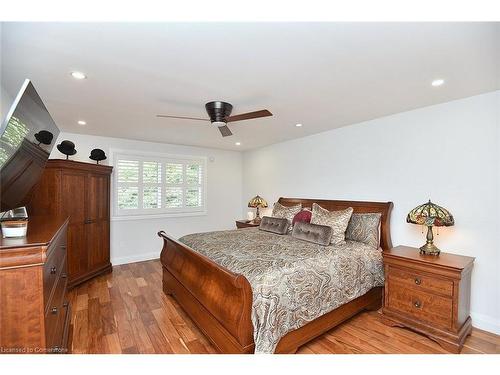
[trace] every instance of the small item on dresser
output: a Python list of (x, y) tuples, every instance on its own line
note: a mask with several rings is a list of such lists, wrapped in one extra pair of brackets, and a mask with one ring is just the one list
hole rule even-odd
[(248, 207), (251, 208), (256, 208), (256, 215), (254, 219), (252, 220), (256, 223), (260, 223), (261, 220), (260, 215), (259, 209), (261, 208), (265, 208), (269, 207), (267, 201), (258, 195), (254, 197), (248, 202)]
[(253, 221), (254, 217), (254, 213), (252, 211), (248, 211), (247, 214), (247, 220), (249, 221)]
[(105, 160), (107, 158), (104, 151), (101, 149), (96, 148), (96, 149), (91, 150), (91, 153), (89, 157), (92, 160), (96, 161), (96, 164), (99, 164), (99, 161)]
[(28, 220), (10, 220), (8, 221), (2, 221), (1, 224), (2, 234), (3, 238), (20, 237), (25, 237), (27, 232)]
[(35, 139), (39, 142), (38, 145), (42, 144), (49, 145), (52, 143), (53, 137), (53, 133), (49, 132), (51, 131), (44, 130), (42, 130), (40, 131), (34, 135)]
[(68, 157), (75, 154), (77, 153), (77, 152), (75, 148), (75, 144), (72, 142), (68, 140), (64, 140), (59, 144), (57, 145), (57, 149), (66, 156), (66, 159), (70, 158)]
[(410, 223), (427, 226), (426, 244), (420, 247), (420, 252), (429, 255), (439, 255), (440, 251), (433, 243), (433, 237), (432, 226), (454, 226), (454, 219), (450, 212), (439, 205), (432, 203), (430, 199), (428, 202), (418, 206), (409, 212), (407, 216), (406, 221)]
[(302, 240), (318, 244), (324, 246), (329, 246), (333, 232), (333, 228), (329, 226), (325, 225), (321, 225), (304, 222), (296, 222), (293, 228), (292, 233), (292, 237)]
[(261, 220), (259, 228), (261, 230), (273, 233), (282, 235), (287, 233), (289, 224), (288, 220), (284, 218), (279, 218), (264, 216)]
[(312, 203), (312, 214), (311, 223), (314, 224), (327, 225), (332, 227), (333, 231), (331, 239), (331, 243), (337, 245), (341, 245), (345, 243), (345, 234), (348, 224), (353, 212), (352, 206), (344, 210), (334, 211), (330, 211), (326, 209), (315, 203)]
[(14, 209), (3, 212), (0, 214), (0, 218), (3, 238), (18, 237), (22, 237), (26, 236), (28, 224), (28, 218), (27, 211), (25, 207), (19, 207)]

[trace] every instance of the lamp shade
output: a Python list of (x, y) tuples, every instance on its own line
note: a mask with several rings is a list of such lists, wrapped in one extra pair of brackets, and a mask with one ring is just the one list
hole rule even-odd
[(267, 201), (258, 195), (254, 197), (248, 202), (248, 207), (253, 208), (267, 208), (268, 206), (268, 205)]
[(409, 224), (410, 223), (428, 226), (454, 226), (454, 219), (452, 215), (449, 211), (442, 207), (438, 205), (433, 203), (429, 200), (428, 202), (420, 205), (416, 207), (408, 213), (406, 220)]

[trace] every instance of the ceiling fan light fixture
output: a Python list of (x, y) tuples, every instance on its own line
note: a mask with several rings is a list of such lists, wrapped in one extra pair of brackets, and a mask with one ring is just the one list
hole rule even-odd
[(267, 109), (244, 113), (233, 116), (231, 114), (233, 107), (230, 103), (221, 101), (212, 101), (205, 104), (205, 108), (209, 118), (207, 119), (195, 117), (164, 115), (158, 114), (157, 117), (161, 117), (170, 118), (192, 120), (210, 121), (213, 125), (217, 126), (219, 131), (223, 137), (227, 137), (233, 135), (227, 124), (229, 123), (233, 124), (234, 122), (272, 116), (273, 114)]
[(212, 124), (218, 127), (222, 127), (227, 125), (227, 123), (223, 121), (213, 121)]

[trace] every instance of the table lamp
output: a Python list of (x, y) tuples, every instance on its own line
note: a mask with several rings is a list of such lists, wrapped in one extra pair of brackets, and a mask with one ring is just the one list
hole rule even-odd
[(418, 206), (409, 212), (406, 219), (408, 223), (423, 225), (427, 226), (426, 244), (420, 247), (420, 253), (430, 255), (439, 255), (440, 251), (433, 243), (433, 237), (432, 226), (454, 226), (454, 219), (450, 212), (444, 208), (438, 205), (433, 203), (429, 200), (428, 202)]
[(250, 208), (256, 208), (256, 216), (253, 221), (258, 224), (261, 220), (259, 210), (259, 208), (267, 208), (268, 204), (265, 199), (264, 199), (258, 195), (254, 197), (249, 201), (248, 206)]

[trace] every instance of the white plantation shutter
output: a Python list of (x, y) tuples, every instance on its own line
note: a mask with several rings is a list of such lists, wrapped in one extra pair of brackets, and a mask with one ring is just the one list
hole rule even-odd
[(116, 216), (155, 214), (164, 214), (203, 213), (207, 210), (205, 206), (206, 182), (206, 160), (202, 158), (178, 158), (159, 156), (155, 157), (149, 156), (137, 156), (118, 153), (115, 157), (115, 187), (114, 192), (115, 208), (114, 212)]
[(118, 201), (118, 207), (123, 210), (138, 209), (139, 207), (139, 202), (138, 198), (139, 190), (138, 188), (139, 184), (139, 161), (123, 159), (118, 161), (116, 168), (117, 170), (117, 181), (119, 184), (117, 191)]
[(143, 203), (142, 208), (145, 209), (157, 209), (161, 208), (162, 203), (162, 187), (161, 183), (162, 175), (162, 166), (161, 162), (155, 161), (142, 161), (142, 179), (143, 189), (142, 194), (143, 200), (142, 198)]

